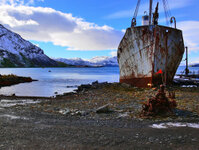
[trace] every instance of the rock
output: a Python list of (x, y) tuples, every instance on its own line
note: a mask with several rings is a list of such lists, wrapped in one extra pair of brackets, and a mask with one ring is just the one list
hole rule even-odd
[(125, 88), (130, 88), (132, 86), (130, 84), (122, 83), (121, 86)]
[(100, 107), (96, 109), (96, 113), (108, 113), (112, 112), (109, 107), (110, 105), (111, 104), (107, 104), (105, 105)]
[(79, 86), (78, 85), (78, 89), (74, 91), (81, 92), (79, 91), (84, 91), (91, 88), (93, 86), (89, 84), (84, 84), (86, 85), (83, 84)]
[(100, 83), (97, 81), (93, 82), (92, 81), (92, 85), (98, 85)]
[(66, 108), (67, 109), (63, 109), (59, 110), (59, 114), (60, 113), (64, 115), (69, 114), (71, 112), (70, 109)]
[(81, 116), (85, 116), (88, 115), (88, 112), (84, 111), (77, 111), (76, 110), (75, 115)]
[(87, 111), (82, 111), (75, 109), (71, 109), (70, 111), (70, 115), (73, 116), (85, 116), (89, 114), (89, 112)]
[(79, 86), (76, 85), (72, 85), (74, 86), (66, 86), (66, 88), (77, 88)]

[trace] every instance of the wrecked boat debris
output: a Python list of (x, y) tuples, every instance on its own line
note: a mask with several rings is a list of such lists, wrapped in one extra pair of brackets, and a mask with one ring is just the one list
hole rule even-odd
[(154, 98), (151, 98), (147, 101), (148, 102), (143, 104), (142, 116), (152, 116), (165, 114), (174, 112), (173, 111), (173, 109), (177, 107), (177, 104), (175, 100), (174, 101), (175, 97), (175, 93), (173, 92), (169, 92), (169, 98), (172, 100), (169, 100), (166, 96), (166, 94), (164, 88), (166, 88), (162, 85), (161, 85), (159, 90), (157, 94)]
[[(140, 4), (140, 0), (138, 2), (135, 13), (133, 18), (131, 27), (127, 29), (125, 34), (119, 45), (117, 54), (120, 71), (120, 83), (127, 83), (139, 87), (151, 87), (155, 85), (165, 84), (169, 84), (173, 82), (173, 79), (177, 69), (182, 59), (184, 52), (184, 43), (182, 33), (182, 31), (176, 28), (176, 23), (175, 18), (171, 17), (170, 23), (175, 23), (175, 27), (173, 28), (171, 27), (158, 25), (158, 19), (159, 15), (158, 10), (159, 4), (158, 2), (152, 19), (152, 5), (153, 1), (150, 0), (150, 4), (149, 15), (146, 15), (142, 18), (143, 22), (142, 26), (136, 26), (136, 18)], [(163, 4), (166, 5), (165, 1), (163, 0)], [(168, 15), (167, 18), (168, 21)]]

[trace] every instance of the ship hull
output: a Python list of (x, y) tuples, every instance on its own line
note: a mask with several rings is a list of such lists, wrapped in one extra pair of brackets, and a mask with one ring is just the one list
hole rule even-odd
[(130, 84), (134, 86), (141, 87), (149, 87), (160, 84), (164, 83), (168, 84), (172, 83), (174, 76), (181, 61), (184, 53), (184, 43), (182, 33), (183, 31), (172, 28), (161, 26), (156, 26), (150, 25), (152, 26), (145, 26), (128, 28), (118, 48), (118, 60), (120, 71), (120, 82)]

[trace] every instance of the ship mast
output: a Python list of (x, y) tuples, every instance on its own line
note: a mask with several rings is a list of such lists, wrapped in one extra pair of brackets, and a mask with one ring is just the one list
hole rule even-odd
[(151, 25), (152, 12), (152, 8), (153, 0), (150, 0), (149, 11), (149, 25)]

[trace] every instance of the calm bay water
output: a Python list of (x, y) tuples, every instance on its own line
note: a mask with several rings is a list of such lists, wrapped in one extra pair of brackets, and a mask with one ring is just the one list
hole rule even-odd
[[(70, 92), (74, 90), (75, 88), (76, 87), (67, 88), (70, 86), (78, 86), (78, 85), (91, 83), (97, 80), (100, 82), (118, 82), (119, 80), (119, 68), (117, 67), (103, 67), (101, 68), (43, 68), (45, 69), (39, 68), (1, 68), (0, 70), (0, 74), (14, 74), (20, 76), (24, 76), (31, 77), (31, 78), (39, 80), (39, 81), (28, 83), (23, 83), (15, 85), (8, 87), (2, 87), (0, 90), (0, 94), (2, 94), (9, 95), (14, 93), (18, 96), (54, 96), (56, 91), (58, 94), (62, 94), (66, 92)], [(48, 71), (50, 70), (51, 72)]]
[[(59, 95), (64, 93), (73, 91), (78, 85), (91, 83), (97, 80), (100, 82), (118, 82), (119, 80), (119, 68), (117, 67), (103, 67), (101, 68), (43, 68), (45, 69), (39, 68), (1, 68), (0, 70), (0, 74), (14, 74), (20, 76), (27, 76), (39, 80), (39, 81), (28, 83), (24, 83), (7, 87), (2, 87), (0, 90), (0, 94), (9, 95), (13, 94), (14, 93), (18, 96), (44, 96), (48, 97), (50, 96), (54, 96), (56, 91)], [(199, 67), (190, 67), (190, 70), (193, 71), (198, 72), (199, 68)], [(181, 66), (180, 65), (177, 72), (178, 74), (186, 68)], [(51, 72), (48, 71), (50, 70)]]

